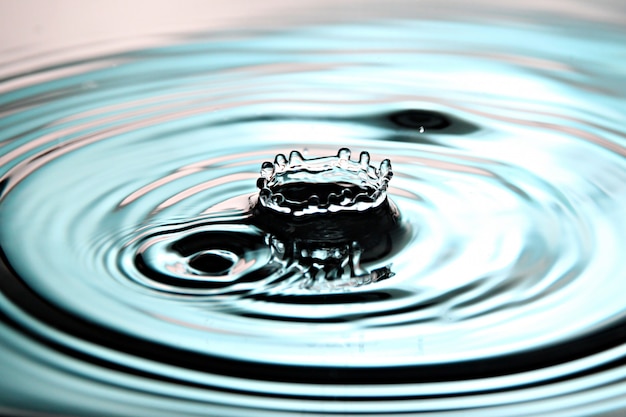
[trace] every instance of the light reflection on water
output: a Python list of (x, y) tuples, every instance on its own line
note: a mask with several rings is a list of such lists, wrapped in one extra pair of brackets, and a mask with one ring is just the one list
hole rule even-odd
[[(414, 19), (352, 24), (318, 25), (223, 38), (202, 37), (173, 45), (119, 53), (40, 70), (41, 78), (6, 78), (0, 98), (0, 242), (7, 267), (2, 280), (0, 369), (12, 378), (0, 378), (0, 406), (12, 414), (16, 409), (75, 415), (312, 415), (418, 413), (444, 415), (617, 415), (625, 410), (623, 261), (626, 164), (624, 160), (624, 32), (617, 27), (588, 24), (583, 34), (574, 23), (513, 25)], [(400, 231), (390, 236), (390, 250), (362, 262), (368, 272), (390, 265), (394, 276), (362, 286), (302, 286), (299, 266), (276, 258), (251, 210), (261, 163), (296, 148), (310, 157), (333, 155), (343, 146), (370, 152), (374, 161), (390, 158), (395, 173), (387, 192), (400, 213)], [(206, 249), (232, 260), (208, 275), (186, 269), (183, 261)], [(445, 117), (450, 123), (421, 129), (397, 115), (410, 108)], [(169, 245), (175, 242), (181, 247), (178, 257)]]

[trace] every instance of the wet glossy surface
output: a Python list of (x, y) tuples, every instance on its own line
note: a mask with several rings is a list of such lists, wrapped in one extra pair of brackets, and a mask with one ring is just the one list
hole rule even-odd
[[(333, 25), (194, 42), (115, 55), (65, 65), (69, 74), (6, 90), (0, 97), (0, 242), (7, 267), (1, 282), (2, 369), (13, 377), (0, 379), (0, 403), (4, 407), (84, 415), (300, 415), (423, 413), (441, 415), (618, 415), (626, 409), (624, 297), (626, 184), (624, 50), (625, 34), (617, 29), (592, 25), (583, 33), (568, 27), (483, 25), (440, 21), (397, 21), (357, 25)], [(263, 227), (251, 221), (261, 164), (296, 149), (308, 158), (335, 154), (340, 147), (369, 152), (373, 161), (392, 160), (394, 176), (387, 193), (400, 214), (398, 228), (362, 266), (369, 272), (389, 268), (392, 275), (360, 285), (302, 285), (303, 268), (275, 254), (285, 237), (269, 242)]]

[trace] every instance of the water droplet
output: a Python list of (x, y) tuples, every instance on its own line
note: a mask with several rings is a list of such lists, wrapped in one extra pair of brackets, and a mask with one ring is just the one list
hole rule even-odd
[(289, 165), (292, 166), (298, 166), (302, 164), (304, 159), (303, 155), (299, 152), (294, 150), (290, 153), (289, 160)]
[(381, 162), (379, 169), (379, 174), (380, 178), (390, 179), (392, 175), (391, 162), (387, 159), (386, 159)]
[(351, 156), (351, 152), (350, 149), (346, 148), (342, 148), (338, 151), (337, 156), (340, 161), (345, 161), (349, 160)]
[(281, 154), (277, 154), (275, 158), (275, 164), (282, 170), (284, 169), (287, 163), (287, 159), (286, 159), (285, 155)]
[(270, 162), (263, 162), (261, 170), (261, 174), (264, 179), (269, 180), (274, 175), (275, 169), (274, 164)]
[(364, 151), (360, 153), (359, 163), (361, 164), (361, 168), (365, 170), (367, 170), (369, 167), (370, 160), (370, 156), (368, 152)]

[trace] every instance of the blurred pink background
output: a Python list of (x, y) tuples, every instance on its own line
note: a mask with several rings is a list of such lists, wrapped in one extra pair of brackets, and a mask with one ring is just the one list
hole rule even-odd
[(35, 48), (37, 43), (60, 47), (92, 40), (104, 40), (109, 38), (136, 37), (140, 35), (253, 27), (267, 28), (275, 25), (313, 23), (321, 21), (385, 17), (443, 17), (447, 15), (454, 17), (489, 15), (491, 11), (503, 8), (523, 15), (539, 11), (581, 17), (587, 20), (624, 21), (623, 1), (597, 0), (593, 1), (571, 0), (533, 0), (502, 2), (494, 0), (474, 0), (470, 2), (459, 0), (297, 0), (125, 0), (0, 0), (0, 50), (17, 47)]
[(107, 53), (180, 41), (182, 36), (200, 32), (212, 32), (231, 29), (271, 29), (295, 25), (389, 18), (432, 18), (508, 22), (516, 21), (520, 22), (531, 21), (539, 15), (550, 17), (577, 17), (589, 21), (599, 21), (616, 24), (626, 24), (626, 8), (622, 0), (533, 0), (502, 2), (494, 0), (324, 0), (109, 0), (0, 0), (0, 77), (78, 58), (82, 59)]

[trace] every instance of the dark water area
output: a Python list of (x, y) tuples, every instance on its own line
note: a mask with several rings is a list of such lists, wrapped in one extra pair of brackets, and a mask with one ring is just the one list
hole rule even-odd
[(408, 19), (308, 25), (283, 29), (191, 36), (183, 41), (70, 61), (2, 78), (0, 85), (0, 415), (159, 416), (425, 415), (430, 416), (618, 416), (626, 414), (626, 201), (626, 31), (619, 25), (542, 18), (532, 21), (491, 23), (444, 19)]

